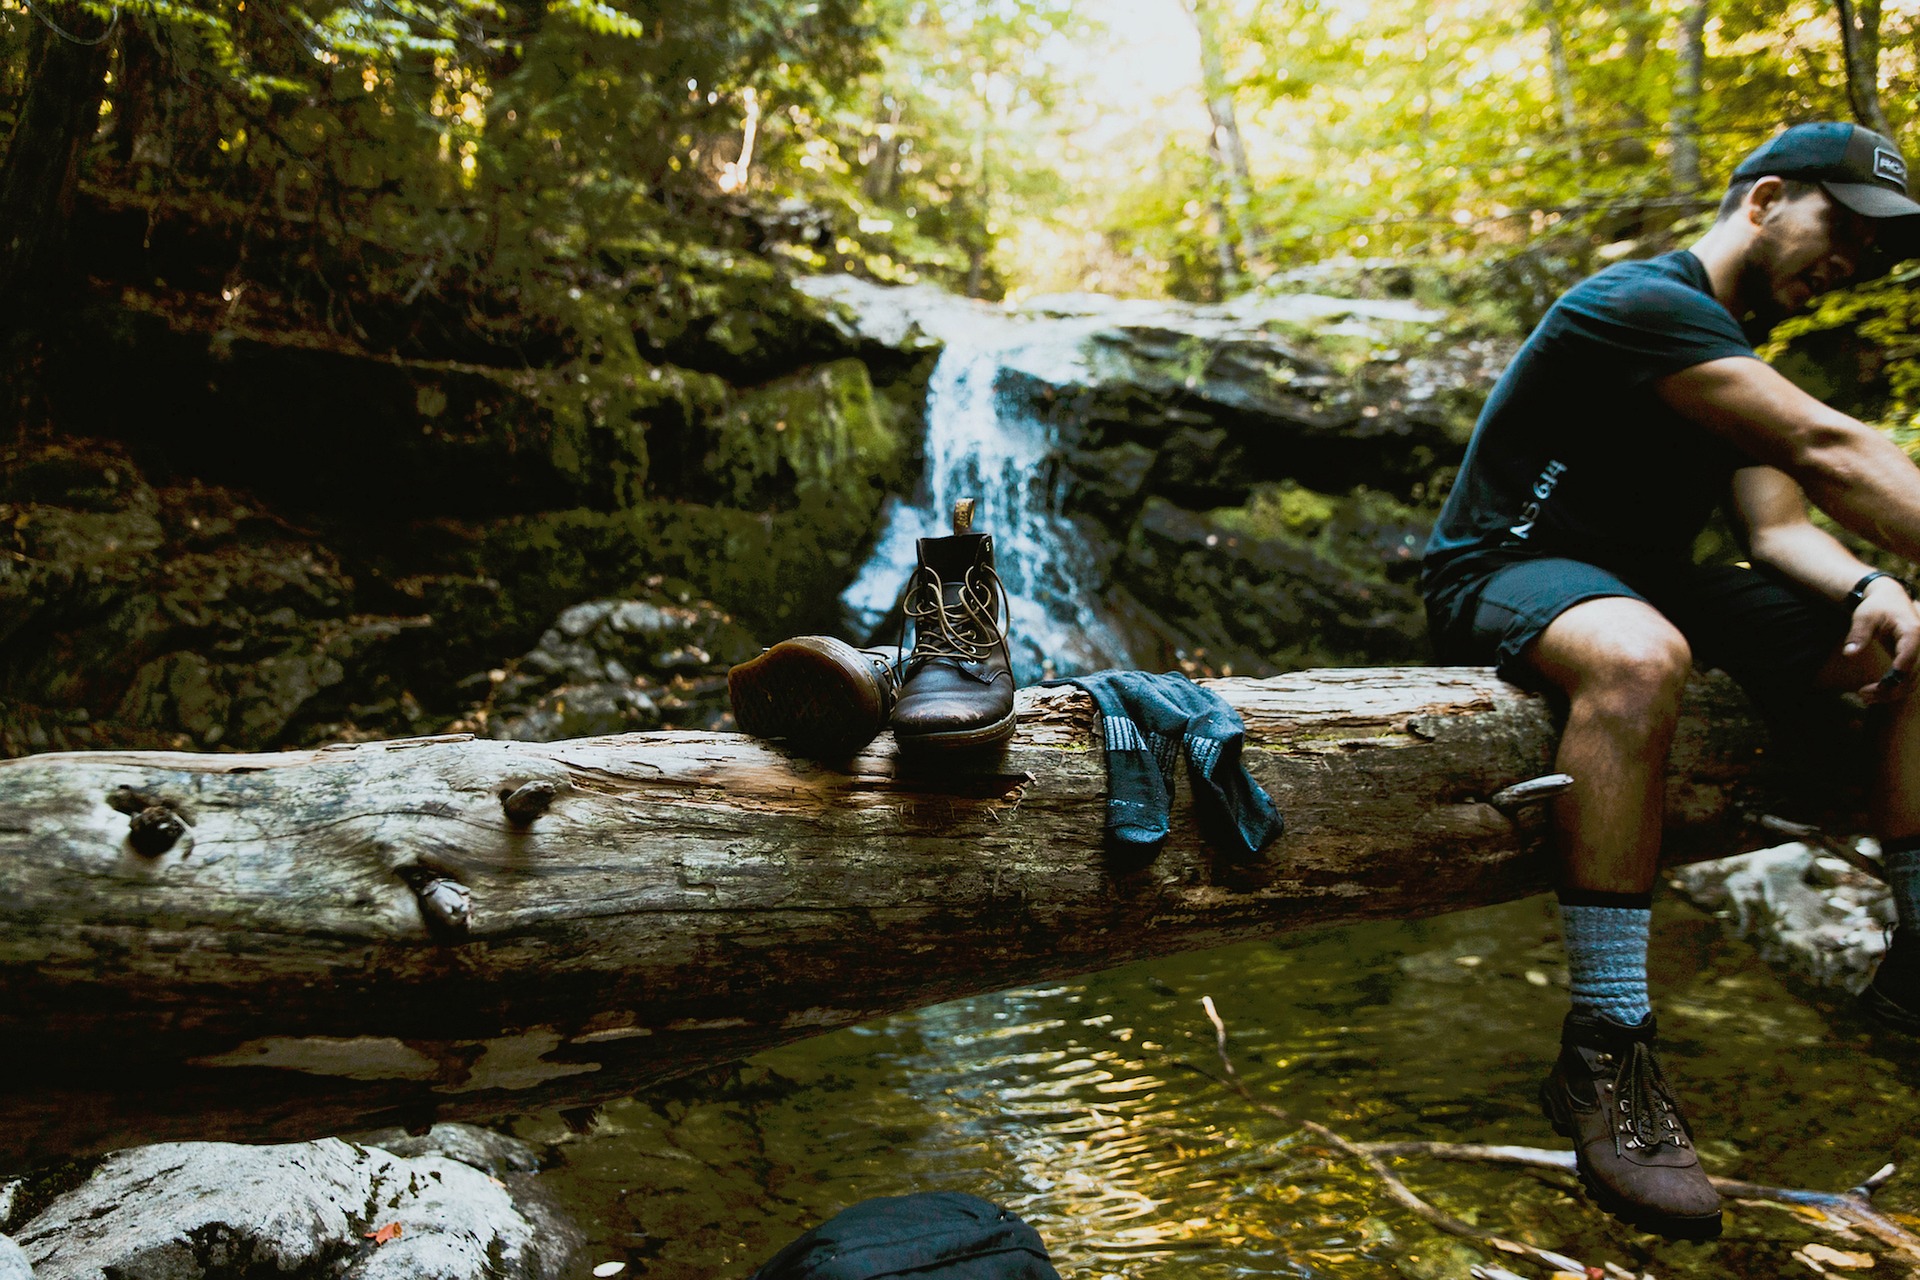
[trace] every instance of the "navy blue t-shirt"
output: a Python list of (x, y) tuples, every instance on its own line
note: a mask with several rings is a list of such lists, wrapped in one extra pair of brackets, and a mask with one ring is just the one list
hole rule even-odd
[(1426, 547), (1422, 587), (1430, 597), (1514, 559), (1558, 556), (1621, 569), (1688, 561), (1696, 538), (1727, 493), (1733, 471), (1757, 463), (1741, 449), (1667, 407), (1653, 389), (1659, 378), (1711, 360), (1755, 355), (1735, 318), (1713, 296), (1705, 267), (1691, 252), (1677, 251), (1651, 260), (1616, 264), (1577, 285), (1553, 305), (1500, 379), (1482, 411), (1459, 474)]

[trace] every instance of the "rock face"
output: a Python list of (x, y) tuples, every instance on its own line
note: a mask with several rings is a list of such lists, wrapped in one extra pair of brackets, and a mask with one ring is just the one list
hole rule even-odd
[(399, 677), (409, 647), (434, 625), (424, 614), (362, 610), (337, 555), (240, 492), (194, 483), (161, 490), (149, 484), (125, 452), (110, 446), (63, 442), (0, 456), (0, 636), (0, 747), (9, 753), (122, 744), (202, 748), (299, 740), (336, 721), (368, 721), (373, 729), (406, 727)]
[(1419, 552), (1485, 395), (1516, 347), (1510, 340), (1448, 336), (1437, 327), (1442, 315), (1405, 301), (1274, 293), (1207, 308), (1079, 296), (1036, 299), (1010, 314), (917, 289), (894, 290), (837, 277), (802, 286), (849, 308), (844, 321), (863, 341), (915, 352), (931, 339), (977, 340), (983, 325), (1002, 327), (996, 394), (1047, 425), (1061, 509), (1096, 564), (1101, 580), (1082, 583), (1083, 594), (1099, 600), (1136, 665), (1258, 675), (1311, 666), (1420, 661), (1428, 655), (1416, 585)]
[[(181, 281), (224, 278), (211, 258), (104, 299), (49, 375), (49, 394), (69, 435), (0, 452), (0, 754), (115, 747), (254, 750), (461, 730), (528, 738), (724, 723), (724, 668), (760, 643), (841, 626), (840, 596), (866, 559), (888, 500), (914, 491), (928, 378), (941, 346), (990, 324), (1023, 326), (994, 383), (1049, 431), (1048, 483), (1090, 566), (1066, 587), (1096, 600), (1137, 665), (1252, 674), (1313, 665), (1416, 661), (1425, 654), (1412, 579), (1434, 501), (1504, 346), (1433, 338), (1435, 314), (1403, 300), (1276, 295), (1207, 308), (1074, 297), (1039, 299), (1014, 316), (933, 291), (815, 280), (796, 290), (766, 262), (690, 253), (623, 265), (617, 311), (597, 322), (633, 327), (631, 350), (575, 350), (557, 333), (511, 351), (390, 316), (360, 315), (361, 335), (281, 333), (183, 303)], [(125, 236), (129, 263), (151, 219), (105, 210), (101, 234)], [(170, 252), (226, 242), (187, 237)]]
[(590, 601), (565, 610), (533, 650), (501, 674), (486, 715), (486, 730), (496, 738), (547, 742), (570, 738), (675, 727), (716, 730), (727, 722), (726, 670), (759, 651), (751, 635), (710, 602), (696, 601), (689, 605), (629, 599)]
[[(513, 733), (552, 734), (715, 722), (715, 676), (750, 634), (771, 637), (830, 627), (887, 494), (912, 484), (927, 360), (846, 337), (766, 262), (690, 252), (684, 259), (636, 262), (604, 323), (632, 325), (635, 339), (620, 361), (572, 349), (553, 334), (519, 350), (439, 349), (427, 330), (383, 329), (369, 316), (358, 339), (219, 323), (176, 296), (182, 280), (220, 278), (220, 263), (173, 264), (174, 295), (138, 281), (88, 315), (84, 362), (54, 358), (47, 391), (67, 437), (22, 442), (0, 453), (0, 754), (111, 747), (262, 749), (484, 726), (497, 707)], [(713, 626), (684, 624), (712, 661), (607, 669), (637, 661), (616, 644), (591, 676), (526, 655), (561, 614), (584, 600), (615, 598), (708, 611)], [(500, 703), (490, 671), (522, 677)]]
[(37, 1280), (226, 1280), (259, 1275), (294, 1275), (321, 1280), (541, 1280), (561, 1274), (580, 1237), (546, 1205), (530, 1185), (531, 1152), (508, 1138), (442, 1125), (404, 1155), (337, 1139), (272, 1148), (186, 1142), (133, 1149), (108, 1156), (84, 1183), (56, 1197), (14, 1234)]

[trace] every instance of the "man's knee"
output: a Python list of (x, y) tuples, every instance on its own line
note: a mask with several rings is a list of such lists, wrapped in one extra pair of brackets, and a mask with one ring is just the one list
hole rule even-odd
[(1656, 722), (1674, 719), (1692, 668), (1691, 648), (1683, 635), (1666, 618), (1644, 602), (1625, 598), (1606, 598), (1583, 603), (1567, 611), (1543, 633), (1535, 655), (1536, 665), (1575, 701), (1595, 713)]
[(1618, 645), (1608, 659), (1593, 670), (1585, 686), (1575, 693), (1601, 701), (1607, 709), (1624, 716), (1670, 719), (1677, 716), (1679, 705), (1692, 670), (1691, 650), (1684, 638), (1674, 631), (1670, 636), (1644, 636)]

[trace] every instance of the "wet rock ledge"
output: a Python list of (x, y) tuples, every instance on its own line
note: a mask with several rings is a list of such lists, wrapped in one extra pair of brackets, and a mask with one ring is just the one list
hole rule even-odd
[(534, 1149), (509, 1137), (468, 1126), (442, 1125), (417, 1138), (398, 1133), (265, 1147), (210, 1143), (165, 1144), (117, 1152), (89, 1167), (64, 1166), (0, 1190), (0, 1247), (0, 1280), (215, 1280), (257, 1275), (296, 1276), (308, 1280), (550, 1280), (561, 1275), (582, 1238), (538, 1190)]

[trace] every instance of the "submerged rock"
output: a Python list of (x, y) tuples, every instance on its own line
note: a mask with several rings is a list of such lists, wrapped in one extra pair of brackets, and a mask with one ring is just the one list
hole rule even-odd
[[(15, 1233), (39, 1280), (230, 1280), (269, 1274), (347, 1280), (540, 1280), (560, 1275), (580, 1238), (518, 1174), (517, 1186), (430, 1147), (408, 1158), (340, 1139), (261, 1147), (183, 1142), (133, 1149), (109, 1155), (83, 1184), (59, 1196)], [(443, 1151), (496, 1153), (498, 1144), (452, 1138), (437, 1145)]]

